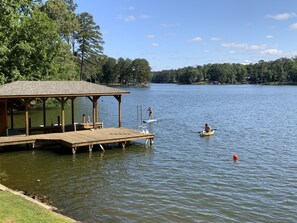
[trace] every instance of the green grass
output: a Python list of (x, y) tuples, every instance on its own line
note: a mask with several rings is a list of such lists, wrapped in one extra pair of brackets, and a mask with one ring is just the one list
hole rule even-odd
[(12, 223), (10, 222), (19, 223), (17, 222), (26, 223), (38, 222), (41, 223), (56, 223), (54, 222), (63, 223), (74, 222), (69, 219), (63, 218), (63, 217), (44, 208), (32, 202), (31, 202), (20, 196), (12, 194), (12, 193), (0, 190), (0, 222), (3, 223)]

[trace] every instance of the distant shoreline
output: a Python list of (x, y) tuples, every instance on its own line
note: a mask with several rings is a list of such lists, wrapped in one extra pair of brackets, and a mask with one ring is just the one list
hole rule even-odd
[[(210, 82), (204, 82), (186, 83), (177, 83), (179, 82), (171, 83), (159, 83), (161, 82), (156, 83), (152, 82), (151, 84), (169, 84), (186, 85), (269, 85), (274, 86), (289, 85), (293, 86), (297, 85), (297, 82), (273, 82), (255, 83), (247, 83), (249, 82), (243, 83), (222, 83), (218, 82), (214, 83)], [(134, 87), (132, 86), (131, 86), (129, 87)]]

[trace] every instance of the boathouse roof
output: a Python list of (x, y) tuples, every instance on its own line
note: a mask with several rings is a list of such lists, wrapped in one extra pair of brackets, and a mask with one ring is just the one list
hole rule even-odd
[(59, 97), (63, 96), (66, 97), (77, 96), (81, 97), (84, 96), (112, 96), (116, 95), (129, 94), (129, 91), (124, 91), (119, 89), (93, 83), (82, 81), (15, 81), (17, 82), (8, 83), (0, 86), (0, 99), (16, 98), (21, 98), (44, 97)]

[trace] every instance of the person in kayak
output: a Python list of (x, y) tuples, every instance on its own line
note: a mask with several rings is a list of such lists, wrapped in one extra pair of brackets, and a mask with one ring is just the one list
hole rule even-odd
[(149, 107), (147, 111), (148, 111), (149, 117), (149, 119), (153, 119), (153, 111), (151, 107)]
[(209, 132), (213, 130), (211, 128), (206, 122), (204, 129), (205, 132)]

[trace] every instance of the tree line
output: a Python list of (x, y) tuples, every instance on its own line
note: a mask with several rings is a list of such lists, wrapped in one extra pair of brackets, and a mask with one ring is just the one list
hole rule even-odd
[(16, 1), (2, 0), (0, 4), (0, 84), (20, 80), (85, 80), (108, 84), (143, 84), (149, 82), (151, 78), (151, 69), (147, 60), (139, 58), (133, 60), (121, 58), (115, 59), (103, 54), (103, 48), (104, 42), (100, 27), (95, 22), (92, 15), (87, 12), (77, 13), (75, 11), (77, 7), (73, 0), (50, 0), (46, 1), (38, 0), (22, 0)]
[(291, 84), (297, 84), (297, 57), (292, 59), (286, 58), (281, 58), (274, 61), (264, 62), (266, 61), (261, 60), (257, 63), (244, 65), (240, 64), (222, 63), (224, 64), (208, 64), (201, 66), (189, 67), (173, 70), (166, 70), (155, 72), (153, 74), (152, 82), (157, 83), (179, 83), (183, 84), (202, 83), (232, 84), (245, 83), (257, 84), (258, 83), (266, 84), (264, 83)]

